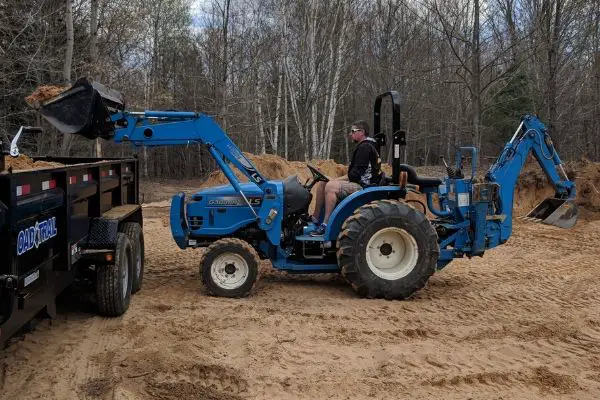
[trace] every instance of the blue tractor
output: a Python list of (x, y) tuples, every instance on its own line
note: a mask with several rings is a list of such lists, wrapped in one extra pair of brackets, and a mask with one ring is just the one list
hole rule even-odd
[[(281, 181), (268, 180), (239, 149), (210, 116), (194, 112), (158, 111), (130, 112), (123, 110), (121, 96), (83, 78), (69, 90), (43, 105), (40, 113), (62, 132), (84, 135), (89, 138), (101, 137), (138, 146), (156, 146), (198, 144), (205, 146), (231, 184), (200, 190), (188, 199), (182, 192), (173, 197), (170, 212), (170, 223), (173, 239), (181, 249), (205, 247), (200, 264), (202, 280), (210, 294), (227, 297), (241, 297), (249, 294), (258, 276), (260, 259), (269, 259), (274, 268), (292, 273), (341, 273), (356, 292), (370, 298), (405, 299), (423, 287), (431, 275), (459, 257), (483, 256), (484, 252), (506, 242), (512, 231), (513, 195), (518, 176), (530, 153), (537, 159), (556, 191), (555, 196), (544, 201), (528, 215), (529, 219), (567, 228), (575, 224), (577, 216), (575, 183), (568, 179), (546, 128), (536, 116), (528, 114), (522, 118), (516, 131), (483, 179), (476, 176), (477, 164), (472, 162), (470, 176), (463, 174), (462, 159), (467, 152), (477, 161), (477, 149), (469, 147), (459, 148), (455, 166), (446, 166), (447, 176), (443, 179), (419, 176), (413, 167), (400, 163), (400, 147), (405, 145), (405, 134), (400, 129), (400, 98), (397, 92), (388, 92), (378, 96), (375, 102), (374, 132), (380, 132), (380, 112), (382, 99), (391, 97), (393, 122), (392, 147), (392, 176), (385, 179), (378, 186), (366, 188), (343, 199), (334, 210), (324, 235), (318, 238), (309, 234), (316, 226), (307, 218), (313, 184), (329, 179), (320, 171), (309, 163), (312, 179), (303, 184), (296, 175)], [(404, 200), (410, 190), (425, 194), (428, 210), (436, 217), (428, 218), (423, 210)], [(240, 183), (231, 167), (239, 169), (250, 182)], [(386, 144), (385, 134), (375, 136), (382, 146)]]

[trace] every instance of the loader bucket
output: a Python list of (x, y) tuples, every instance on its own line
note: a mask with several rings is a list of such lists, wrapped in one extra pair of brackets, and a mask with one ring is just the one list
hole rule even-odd
[(563, 228), (568, 229), (574, 226), (577, 220), (578, 211), (574, 199), (547, 198), (535, 207), (524, 219), (531, 221), (538, 222)]
[(118, 92), (109, 90), (97, 83), (92, 84), (85, 78), (80, 78), (71, 88), (43, 104), (40, 110), (41, 115), (60, 132), (84, 136), (90, 139), (102, 138), (109, 139), (114, 135), (114, 125), (111, 119), (111, 114), (123, 109), (123, 102), (122, 97)]

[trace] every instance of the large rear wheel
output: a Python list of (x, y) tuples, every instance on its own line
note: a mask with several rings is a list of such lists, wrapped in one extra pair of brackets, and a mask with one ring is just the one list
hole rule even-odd
[(372, 298), (405, 299), (424, 286), (431, 275), (435, 272), (439, 251), (437, 236), (434, 228), (423, 213), (402, 202), (387, 200), (380, 200), (362, 206), (350, 217), (345, 221), (337, 241), (337, 259), (343, 276), (359, 294)]

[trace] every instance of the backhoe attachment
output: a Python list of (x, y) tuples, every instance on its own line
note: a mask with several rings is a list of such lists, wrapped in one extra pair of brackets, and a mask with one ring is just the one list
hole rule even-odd
[(489, 170), (487, 176), (488, 181), (500, 183), (502, 190), (501, 198), (504, 205), (502, 212), (509, 215), (512, 204), (512, 198), (516, 181), (530, 153), (535, 157), (549, 181), (555, 189), (555, 195), (543, 201), (524, 217), (519, 218), (528, 221), (542, 223), (568, 229), (576, 224), (578, 213), (576, 202), (576, 191), (575, 182), (570, 180), (565, 171), (564, 166), (556, 150), (547, 128), (537, 117), (531, 114), (526, 114), (522, 119), (520, 124), (512, 138), (506, 145), (498, 160)]

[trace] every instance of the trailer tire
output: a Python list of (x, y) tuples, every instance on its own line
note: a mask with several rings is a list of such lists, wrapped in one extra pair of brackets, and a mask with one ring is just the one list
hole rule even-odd
[(131, 292), (133, 263), (133, 252), (131, 243), (128, 237), (125, 233), (118, 233), (115, 254), (114, 265), (100, 265), (96, 266), (96, 300), (99, 313), (106, 316), (119, 316), (126, 312), (129, 306), (131, 296)]
[(430, 276), (435, 272), (439, 253), (438, 237), (434, 228), (424, 214), (404, 203), (390, 200), (379, 200), (367, 204), (357, 209), (354, 214), (345, 221), (337, 241), (337, 258), (342, 274), (356, 292), (369, 298), (406, 299), (418, 290), (424, 287)]
[(119, 230), (127, 235), (132, 245), (133, 255), (132, 293), (133, 294), (138, 292), (142, 288), (144, 271), (145, 255), (145, 249), (143, 229), (139, 223), (133, 222), (128, 222), (121, 225)]
[[(260, 260), (256, 250), (246, 242), (240, 239), (232, 238), (224, 238), (213, 243), (205, 250), (200, 263), (200, 273), (204, 287), (212, 295), (223, 297), (238, 298), (247, 296), (250, 292), (258, 277), (259, 264)], [(236, 277), (237, 273), (242, 274)]]

